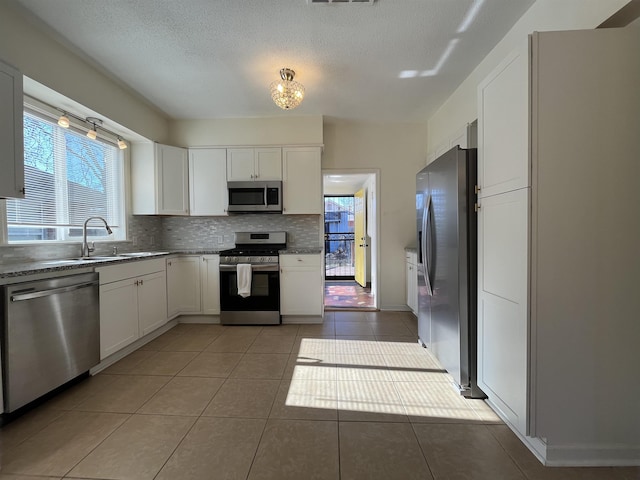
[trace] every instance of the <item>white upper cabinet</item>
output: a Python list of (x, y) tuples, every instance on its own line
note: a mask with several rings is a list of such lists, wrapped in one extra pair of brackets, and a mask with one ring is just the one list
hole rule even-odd
[(24, 185), (24, 154), (23, 131), (23, 83), (22, 74), (14, 68), (0, 61), (0, 172), (0, 198), (24, 198), (25, 194)]
[(478, 181), (480, 198), (530, 186), (530, 171), (528, 159), (528, 60), (527, 45), (525, 44), (505, 59), (478, 87)]
[(190, 216), (218, 216), (227, 215), (228, 198), (226, 181), (226, 149), (212, 148), (210, 149), (193, 149), (189, 151), (189, 182)]
[(263, 181), (282, 180), (282, 149), (279, 147), (265, 147), (263, 148), (236, 148), (227, 150), (227, 181)]
[(160, 144), (132, 143), (131, 160), (133, 214), (160, 215), (189, 215), (189, 201), (188, 158), (187, 149)]
[(321, 162), (321, 152), (320, 147), (285, 147), (283, 151), (283, 214), (323, 214)]

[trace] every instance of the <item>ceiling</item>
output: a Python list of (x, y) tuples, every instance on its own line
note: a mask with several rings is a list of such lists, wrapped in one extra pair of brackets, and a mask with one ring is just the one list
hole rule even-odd
[[(425, 122), (531, 5), (535, 0), (376, 0), (372, 3), (311, 4), (308, 0), (7, 0), (16, 5), (39, 25), (88, 61), (174, 119), (200, 119), (286, 115), (319, 115), (347, 119), (393, 122)], [(282, 66), (296, 70), (296, 79), (306, 87), (306, 98), (295, 111), (281, 111), (270, 99), (269, 84), (278, 78)]]

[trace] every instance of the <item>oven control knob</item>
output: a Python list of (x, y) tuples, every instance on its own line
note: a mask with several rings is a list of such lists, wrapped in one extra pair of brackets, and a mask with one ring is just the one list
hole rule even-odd
[(260, 263), (265, 263), (265, 257), (260, 257)]

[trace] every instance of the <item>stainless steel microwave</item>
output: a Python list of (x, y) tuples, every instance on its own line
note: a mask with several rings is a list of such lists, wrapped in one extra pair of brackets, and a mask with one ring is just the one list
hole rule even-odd
[(228, 213), (282, 213), (282, 181), (233, 181), (227, 182), (228, 196)]

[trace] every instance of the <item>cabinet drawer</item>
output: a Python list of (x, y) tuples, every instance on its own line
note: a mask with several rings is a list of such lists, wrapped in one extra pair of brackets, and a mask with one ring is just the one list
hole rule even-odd
[(321, 256), (317, 254), (286, 254), (279, 257), (280, 266), (285, 267), (294, 267), (321, 266)]
[(100, 285), (104, 284), (148, 274), (165, 270), (165, 258), (158, 258), (160, 259), (155, 259), (140, 261), (134, 261), (117, 265), (108, 266), (96, 268), (96, 272), (100, 273)]

